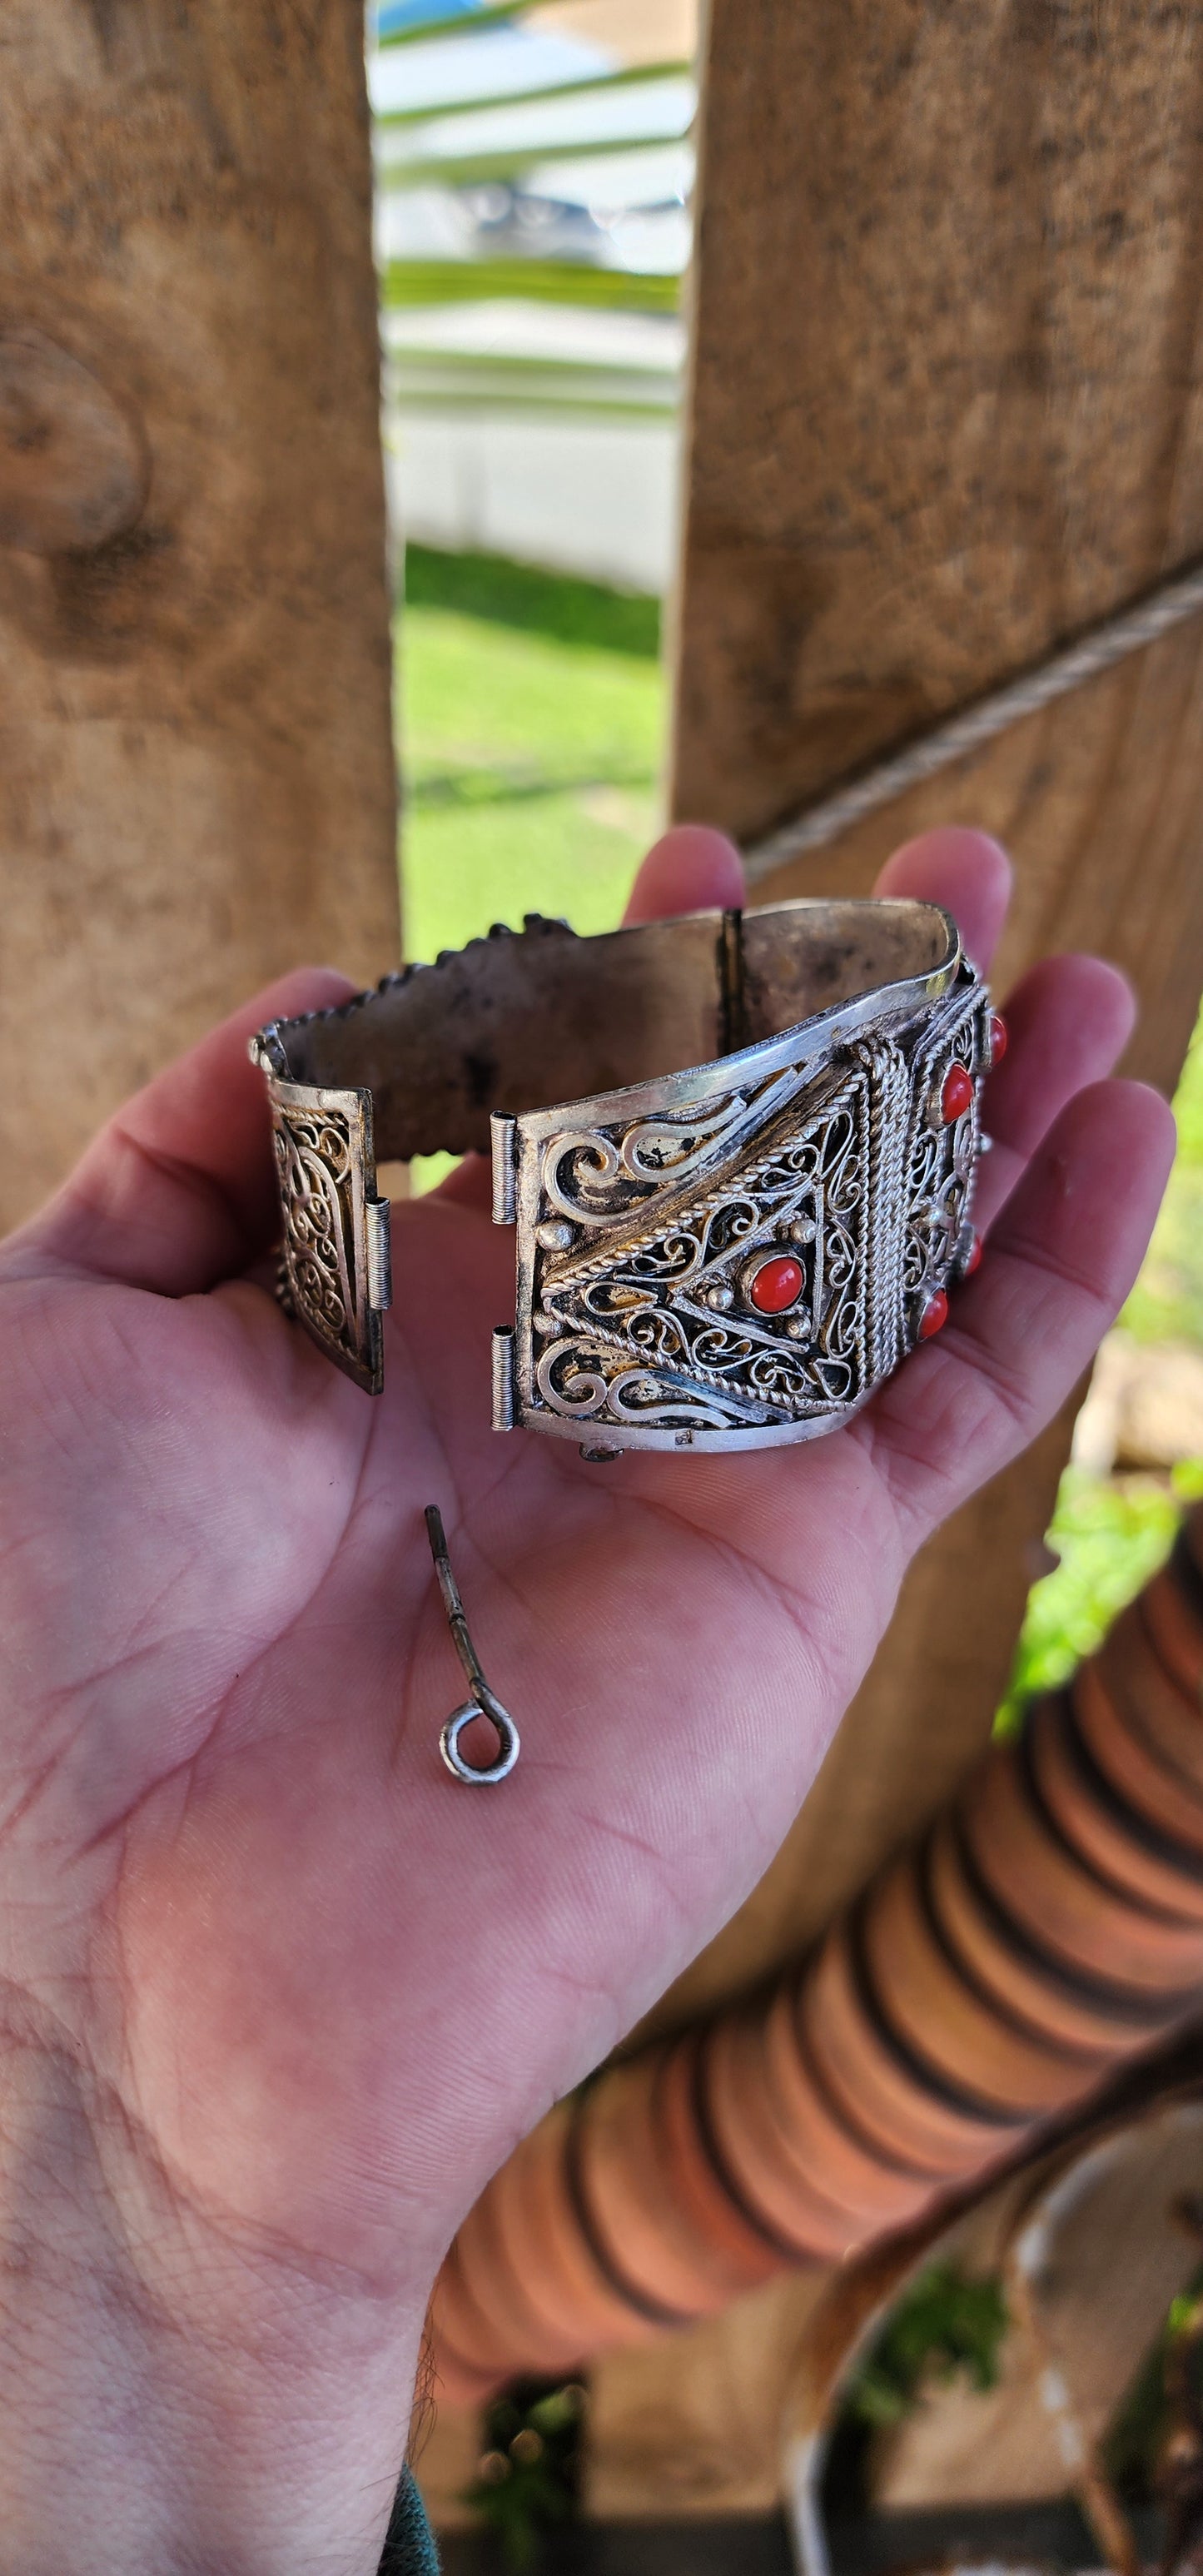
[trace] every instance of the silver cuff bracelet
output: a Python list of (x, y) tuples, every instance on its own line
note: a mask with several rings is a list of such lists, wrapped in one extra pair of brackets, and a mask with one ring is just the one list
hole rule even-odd
[(517, 1227), (516, 1321), (494, 1333), (493, 1423), (582, 1440), (595, 1457), (633, 1448), (723, 1450), (799, 1441), (838, 1427), (947, 1314), (947, 1286), (977, 1260), (970, 1218), (982, 1079), (1004, 1036), (946, 912), (918, 902), (799, 901), (744, 913), (701, 913), (585, 939), (539, 916), (393, 977), (340, 1008), (270, 1025), (250, 1045), (270, 1092), (283, 1222), (285, 1295), (316, 1344), (366, 1390), (382, 1388), (384, 1311), (390, 1302), (389, 1203), (376, 1195), (376, 1160), (492, 1148), (494, 1221)]

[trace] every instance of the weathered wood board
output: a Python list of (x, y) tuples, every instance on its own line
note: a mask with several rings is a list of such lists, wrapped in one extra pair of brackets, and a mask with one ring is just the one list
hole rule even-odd
[(593, 2374), (589, 2424), (587, 2501), (590, 2513), (605, 2520), (771, 2511), (780, 2494), (782, 2398), (791, 2376), (800, 2337), (824, 2283), (819, 2273), (775, 2281), (736, 2304), (729, 2312), (673, 2337), (668, 2344), (611, 2355)]
[(1203, 432), (1199, 354), (1202, 13), (1197, 0), (1153, 8), (1116, 0), (1085, 10), (993, 0), (860, 0), (834, 11), (783, 0), (712, 0), (695, 321), (694, 398), (681, 606), (675, 806), (751, 835), (1112, 609), (1203, 546)]
[(393, 961), (398, 945), (389, 636), (362, 12), (358, 0), (217, 0), (201, 13), (138, 0), (8, 0), (0, 30), (0, 971), (0, 1225), (24, 1214), (116, 1100), (168, 1055), (277, 970), (307, 959), (341, 964), (366, 981)]

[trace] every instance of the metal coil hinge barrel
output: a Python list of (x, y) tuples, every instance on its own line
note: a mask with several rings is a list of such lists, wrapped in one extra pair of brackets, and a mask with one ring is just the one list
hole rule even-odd
[(391, 1202), (383, 1197), (367, 1201), (364, 1209), (367, 1293), (369, 1305), (376, 1312), (386, 1311), (392, 1304), (391, 1251)]

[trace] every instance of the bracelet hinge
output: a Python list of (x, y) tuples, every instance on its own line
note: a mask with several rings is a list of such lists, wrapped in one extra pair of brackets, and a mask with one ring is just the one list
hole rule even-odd
[(495, 1326), (492, 1337), (492, 1428), (496, 1431), (510, 1430), (515, 1426), (515, 1386), (514, 1382), (515, 1332), (513, 1326)]
[(367, 1300), (370, 1309), (379, 1313), (388, 1309), (392, 1302), (391, 1249), (391, 1203), (386, 1197), (367, 1200), (364, 1208)]
[(515, 1223), (517, 1213), (517, 1120), (512, 1114), (493, 1112), (490, 1119), (493, 1182), (492, 1219), (495, 1224)]

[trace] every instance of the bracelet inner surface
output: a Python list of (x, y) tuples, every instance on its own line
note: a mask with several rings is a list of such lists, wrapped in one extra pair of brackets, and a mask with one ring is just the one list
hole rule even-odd
[(287, 1080), (334, 1089), (371, 1089), (376, 1155), (385, 1161), (438, 1152), (488, 1151), (490, 1114), (547, 1108), (704, 1065), (877, 989), (953, 967), (960, 952), (955, 927), (940, 907), (916, 902), (803, 900), (749, 912), (704, 912), (582, 939), (560, 923), (530, 916), (523, 933), (495, 932), (428, 967), (411, 968), (343, 1009), (277, 1025), (274, 1032)]

